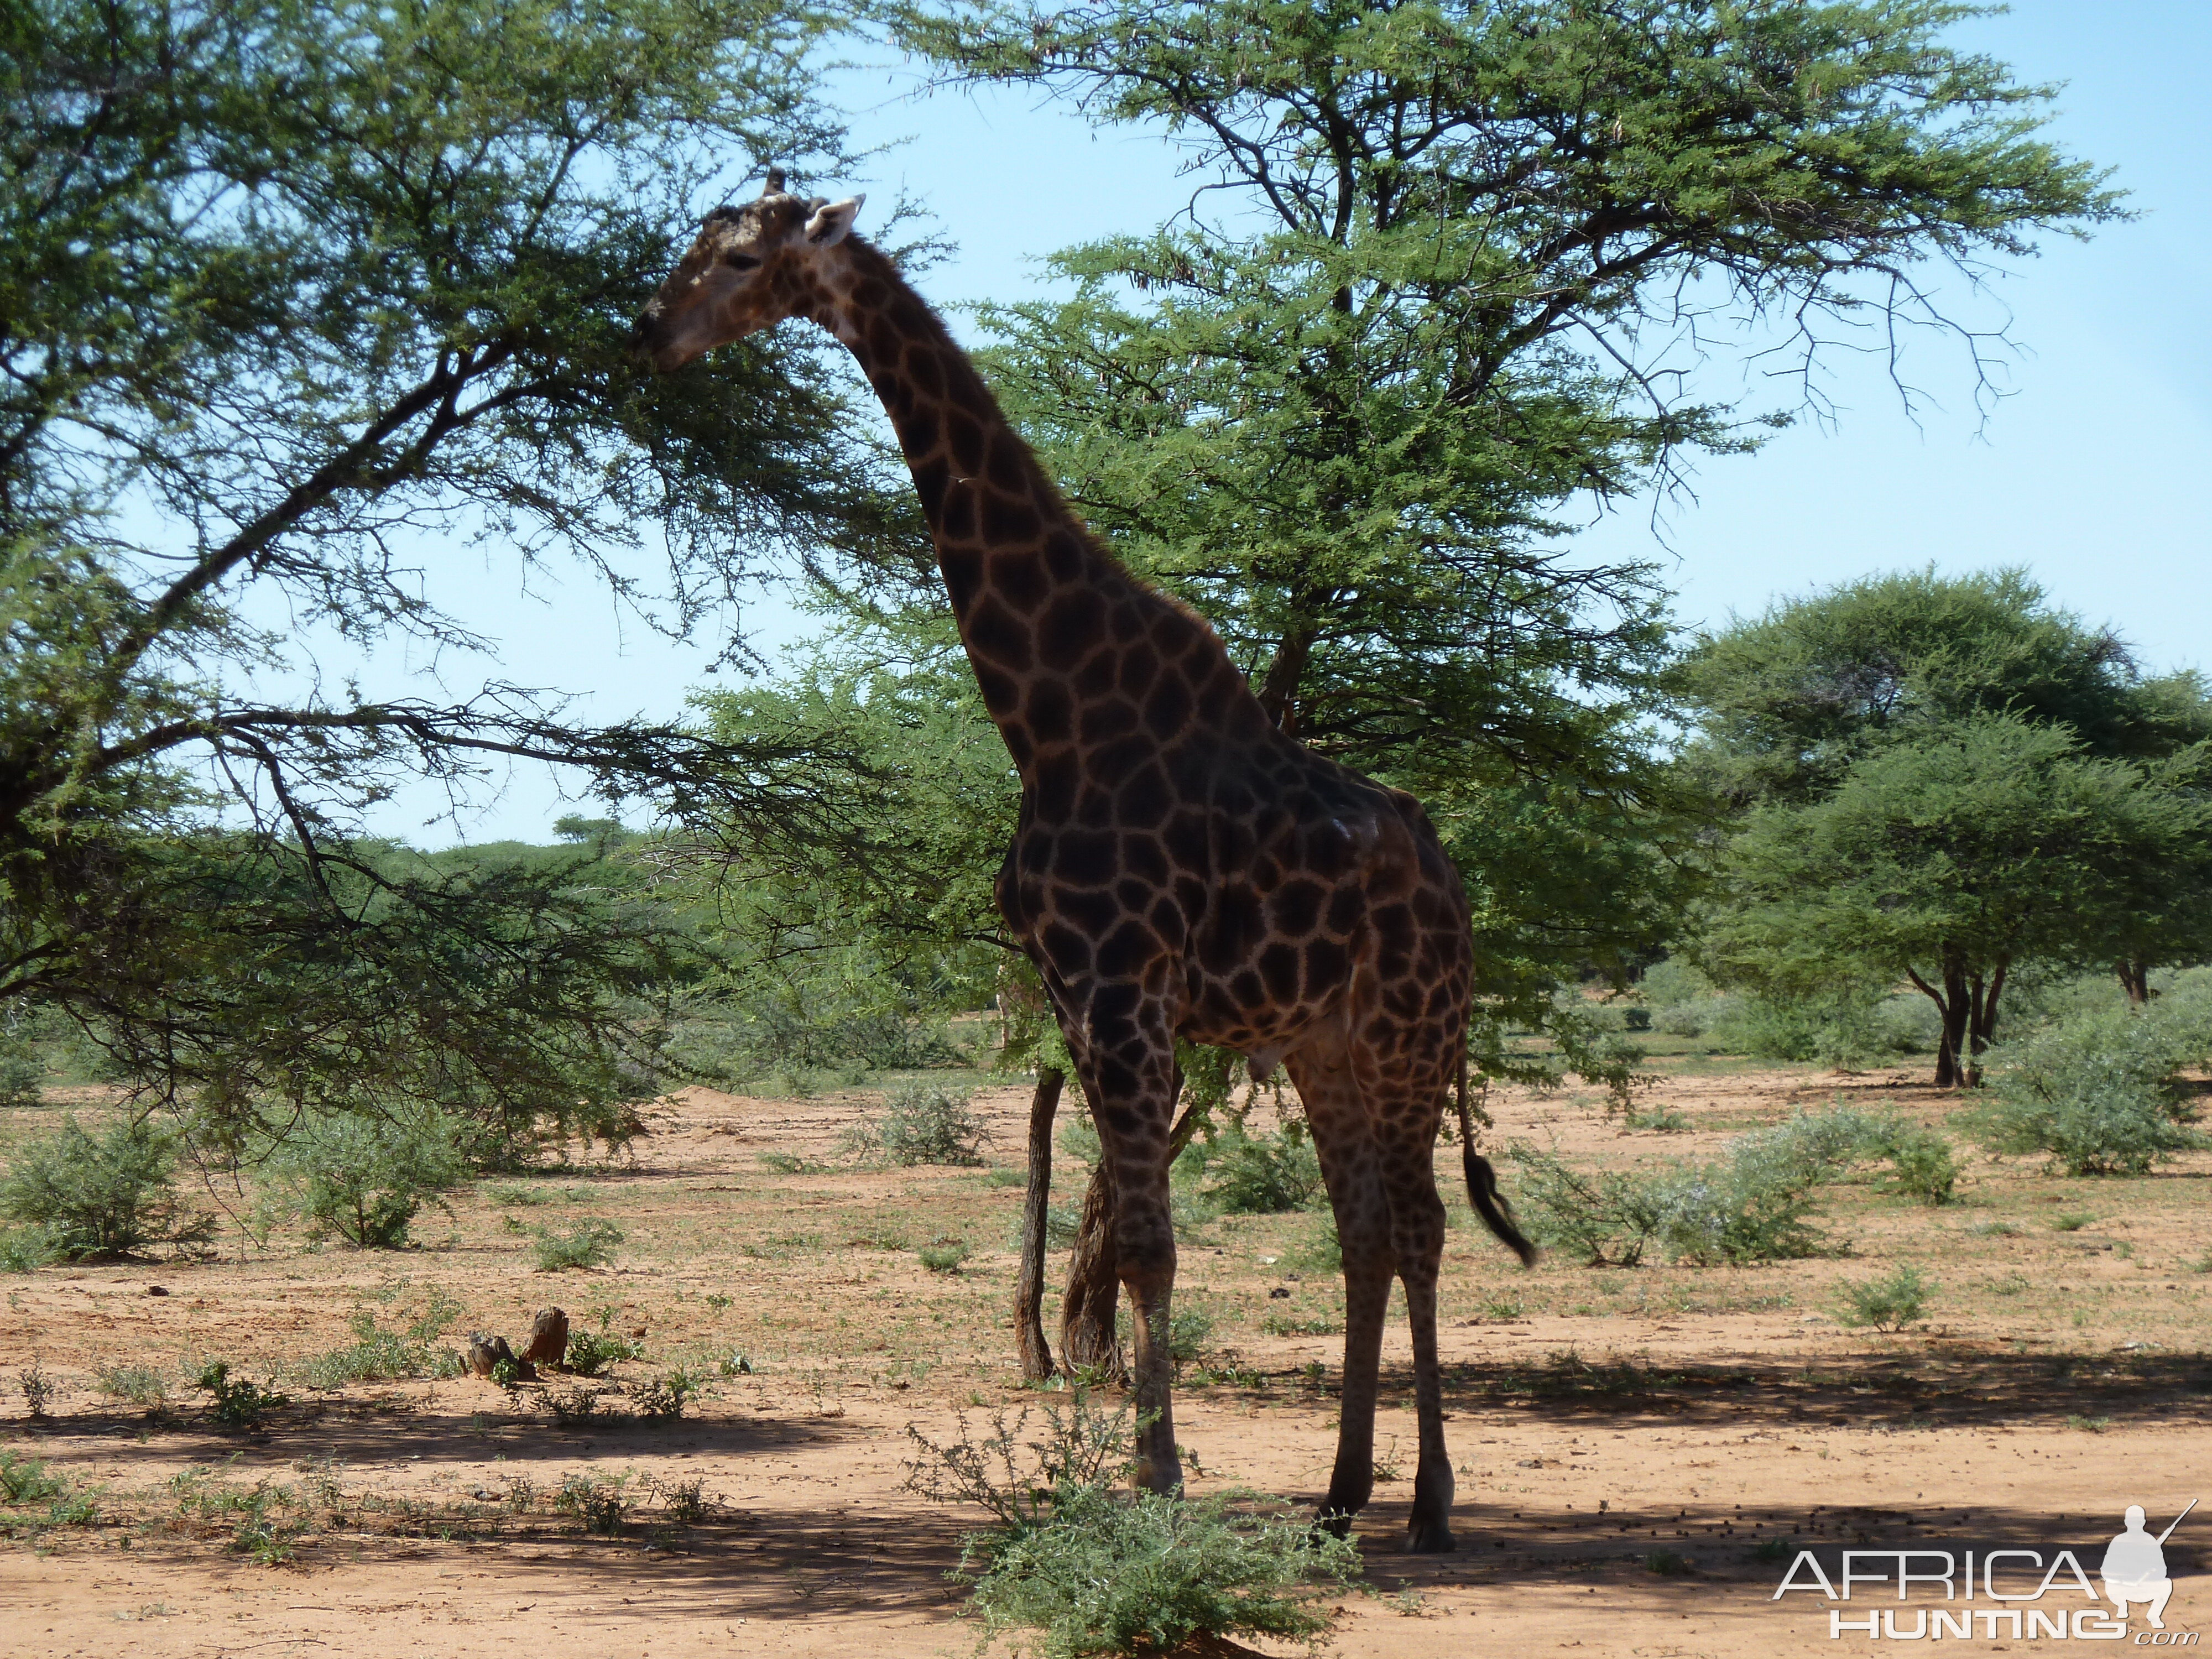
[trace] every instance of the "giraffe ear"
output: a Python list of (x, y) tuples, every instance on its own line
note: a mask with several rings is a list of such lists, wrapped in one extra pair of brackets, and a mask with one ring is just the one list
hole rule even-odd
[(825, 204), (817, 208), (805, 224), (804, 234), (807, 241), (817, 246), (828, 246), (842, 240), (848, 234), (866, 198), (864, 195), (857, 195), (841, 201)]

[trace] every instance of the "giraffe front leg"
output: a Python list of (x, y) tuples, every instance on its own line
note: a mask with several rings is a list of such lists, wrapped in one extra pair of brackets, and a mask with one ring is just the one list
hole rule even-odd
[(1174, 1434), (1169, 1325), (1176, 1255), (1169, 1199), (1170, 1139), (1177, 1082), (1172, 1033), (1164, 1005), (1125, 982), (1073, 987), (1069, 1002), (1083, 1014), (1081, 1057), (1114, 1195), (1113, 1243), (1117, 1277), (1130, 1297), (1135, 1316), (1131, 1383), (1138, 1420), (1134, 1474), (1139, 1486), (1161, 1494), (1179, 1492), (1183, 1480)]
[(1116, 1168), (1115, 1239), (1120, 1279), (1129, 1294), (1134, 1314), (1133, 1375), (1134, 1407), (1138, 1419), (1134, 1479), (1140, 1487), (1163, 1494), (1180, 1492), (1183, 1482), (1173, 1425), (1170, 1330), (1176, 1252), (1164, 1166), (1156, 1182), (1145, 1178), (1151, 1170), (1125, 1163)]

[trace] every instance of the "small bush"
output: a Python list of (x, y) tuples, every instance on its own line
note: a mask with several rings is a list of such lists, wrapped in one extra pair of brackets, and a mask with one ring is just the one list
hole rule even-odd
[(68, 1485), (61, 1477), (50, 1474), (46, 1461), (24, 1458), (12, 1452), (0, 1451), (0, 1503), (17, 1506), (50, 1500), (66, 1492)]
[(2212, 1056), (2212, 994), (2194, 987), (2163, 996), (2139, 1012), (2119, 1007), (2082, 1013), (1993, 1052), (1987, 1060), (1992, 1101), (1977, 1117), (1984, 1142), (1998, 1152), (2045, 1152), (2050, 1169), (2072, 1175), (2141, 1175), (2178, 1152), (2206, 1145), (2205, 1137), (2189, 1127), (2190, 1100), (2178, 1085), (2178, 1073)]
[(986, 1164), (981, 1148), (987, 1136), (983, 1124), (969, 1109), (970, 1095), (937, 1085), (916, 1084), (890, 1093), (878, 1115), (852, 1133), (848, 1144), (857, 1152), (903, 1167), (927, 1165), (980, 1167)]
[(1233, 1125), (1217, 1136), (1205, 1150), (1206, 1183), (1203, 1195), (1221, 1211), (1229, 1213), (1279, 1213), (1309, 1207), (1322, 1194), (1323, 1182), (1317, 1155), (1304, 1127), (1293, 1121), (1265, 1136), (1251, 1137), (1241, 1125)]
[(44, 1230), (50, 1249), (66, 1260), (128, 1255), (155, 1243), (185, 1244), (204, 1243), (214, 1234), (214, 1217), (185, 1212), (172, 1187), (176, 1161), (174, 1137), (143, 1121), (119, 1122), (102, 1136), (87, 1132), (71, 1117), (60, 1130), (23, 1145), (0, 1188), (0, 1213)]
[(1925, 1280), (1917, 1268), (1906, 1263), (1884, 1277), (1841, 1285), (1838, 1318), (1848, 1327), (1868, 1327), (1884, 1331), (1898, 1331), (1924, 1319), (1928, 1298), (1936, 1287)]
[(301, 1381), (313, 1388), (336, 1388), (356, 1382), (417, 1377), (442, 1378), (459, 1375), (463, 1368), (457, 1352), (439, 1340), (459, 1315), (459, 1306), (440, 1291), (434, 1291), (424, 1311), (402, 1329), (380, 1328), (373, 1310), (357, 1308), (348, 1318), (354, 1340), (350, 1345), (303, 1361), (295, 1371)]
[(1949, 1203), (1960, 1172), (1949, 1142), (1934, 1131), (1917, 1126), (1900, 1124), (1887, 1135), (1884, 1151), (1892, 1170), (1890, 1189), (1931, 1206)]
[(566, 1234), (556, 1234), (544, 1227), (533, 1231), (536, 1270), (544, 1273), (589, 1268), (605, 1265), (611, 1260), (611, 1248), (624, 1242), (624, 1235), (612, 1223), (594, 1217)]
[(159, 1410), (166, 1405), (168, 1394), (167, 1378), (161, 1371), (151, 1367), (134, 1365), (100, 1366), (96, 1374), (99, 1385), (105, 1397), (151, 1410)]
[(1686, 1133), (1694, 1126), (1686, 1114), (1668, 1108), (1645, 1109), (1630, 1109), (1624, 1117), (1624, 1127), (1629, 1130), (1674, 1133)]
[(1198, 1358), (1213, 1332), (1213, 1321), (1209, 1316), (1195, 1309), (1184, 1309), (1172, 1312), (1170, 1322), (1169, 1346), (1170, 1359), (1179, 1364)]
[(968, 1247), (957, 1242), (921, 1247), (917, 1252), (918, 1259), (926, 1268), (934, 1273), (956, 1273), (969, 1255)]
[(1341, 1321), (1322, 1316), (1303, 1316), (1270, 1314), (1262, 1318), (1261, 1328), (1264, 1334), (1280, 1337), (1298, 1336), (1322, 1336), (1340, 1334), (1343, 1328)]
[(2091, 1224), (2098, 1218), (2092, 1212), (2063, 1212), (2051, 1217), (2051, 1224), (2054, 1230), (2064, 1232), (2079, 1231)]
[(1510, 1147), (1508, 1156), (1520, 1170), (1516, 1205), (1532, 1237), (1550, 1249), (1565, 1249), (1586, 1265), (1634, 1266), (1662, 1230), (1665, 1209), (1650, 1178), (1615, 1172), (1588, 1173), (1574, 1170), (1554, 1155), (1522, 1143)]
[(1661, 1549), (1650, 1552), (1646, 1555), (1645, 1563), (1648, 1571), (1661, 1577), (1681, 1577), (1689, 1571), (1689, 1565), (1682, 1556), (1672, 1550)]
[(599, 1377), (613, 1364), (637, 1359), (642, 1357), (642, 1346), (615, 1335), (604, 1328), (598, 1332), (572, 1330), (565, 1360), (566, 1369), (579, 1376)]
[(31, 1365), (18, 1374), (19, 1387), (25, 1401), (28, 1415), (34, 1419), (44, 1419), (55, 1392), (53, 1384), (45, 1373), (41, 1364), (34, 1359)]
[(0, 1022), (0, 1109), (16, 1109), (37, 1106), (41, 1101), (46, 1067), (31, 1045), (7, 1025)]
[(1360, 1571), (1357, 1547), (1287, 1514), (1259, 1517), (1233, 1513), (1223, 1497), (1191, 1500), (1149, 1493), (1124, 1496), (1092, 1485), (1061, 1488), (1044, 1525), (972, 1541), (969, 1559), (983, 1563), (970, 1601), (989, 1635), (1035, 1631), (1037, 1651), (1052, 1658), (1199, 1651), (1243, 1636), (1303, 1642), (1318, 1637), (1330, 1623), (1323, 1604)]
[(58, 1254), (52, 1235), (45, 1226), (21, 1226), (0, 1230), (0, 1271), (19, 1273), (29, 1273), (55, 1260)]
[(231, 1380), (227, 1362), (215, 1361), (205, 1366), (192, 1385), (212, 1395), (210, 1410), (217, 1422), (227, 1427), (257, 1430), (262, 1427), (267, 1413), (290, 1403), (288, 1396), (245, 1379)]
[(632, 1502), (623, 1491), (628, 1476), (606, 1480), (588, 1474), (566, 1476), (555, 1504), (557, 1511), (574, 1516), (586, 1532), (608, 1535), (620, 1534)]
[(395, 1110), (376, 1116), (349, 1112), (309, 1114), (289, 1132), (271, 1164), (272, 1173), (286, 1188), (289, 1207), (308, 1220), (313, 1237), (337, 1236), (357, 1249), (395, 1249), (405, 1246), (412, 1222), (427, 1203), (447, 1208), (440, 1194), (463, 1181), (466, 1173), (451, 1123), (436, 1110)]

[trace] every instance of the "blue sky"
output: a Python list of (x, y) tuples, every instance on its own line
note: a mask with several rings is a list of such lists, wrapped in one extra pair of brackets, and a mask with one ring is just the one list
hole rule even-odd
[[(1828, 389), (1841, 411), (1832, 426), (1801, 422), (1753, 457), (1705, 461), (1684, 499), (1634, 503), (1591, 523), (1575, 540), (1591, 557), (1655, 556), (1686, 628), (1712, 625), (1786, 595), (1877, 570), (1932, 563), (1947, 571), (2023, 564), (2067, 607), (2116, 628), (2151, 669), (2212, 666), (2212, 538), (2202, 496), (2212, 473), (2212, 349), (2204, 333), (2212, 266), (2212, 194), (2192, 117), (2212, 47), (2212, 9), (2199, 4), (2033, 0), (1958, 28), (1958, 40), (2008, 61), (2024, 80), (2064, 82), (2051, 131), (2069, 151), (2111, 167), (2142, 216), (2080, 244), (2057, 238), (1996, 285), (2017, 343), (2002, 402), (1980, 414), (1961, 353), (1931, 341), (1909, 363), (1931, 402), (1908, 417), (1879, 363), (1841, 361)], [(927, 205), (958, 251), (923, 283), (948, 310), (974, 300), (1017, 298), (1041, 291), (1040, 256), (1092, 235), (1146, 229), (1180, 208), (1188, 195), (1166, 145), (1141, 133), (1098, 132), (1031, 93), (919, 93), (912, 69), (889, 65), (842, 75), (834, 87), (862, 143), (893, 145), (850, 184), (886, 206), (901, 188)], [(580, 574), (522, 586), (515, 566), (495, 551), (459, 550), (433, 586), (450, 608), (504, 646), (495, 663), (445, 662), (449, 691), (485, 675), (573, 692), (590, 718), (677, 714), (715, 647), (672, 643), (616, 618), (604, 594)], [(454, 822), (428, 822), (444, 800), (410, 791), (379, 811), (376, 828), (428, 846), (509, 837), (539, 840), (569, 804), (542, 769), (515, 769), (495, 797)], [(372, 693), (432, 692), (396, 647), (364, 675)], [(794, 638), (805, 622), (770, 602), (742, 618), (769, 641)], [(1732, 363), (1708, 370), (1716, 392), (1744, 385)]]

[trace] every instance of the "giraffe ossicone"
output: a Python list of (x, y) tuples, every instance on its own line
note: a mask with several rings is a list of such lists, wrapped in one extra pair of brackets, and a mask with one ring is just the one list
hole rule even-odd
[[(884, 254), (851, 232), (863, 198), (800, 198), (774, 172), (761, 198), (715, 210), (639, 320), (638, 349), (664, 373), (788, 317), (811, 319), (847, 344), (883, 403), (908, 464), (973, 671), (1021, 779), (1018, 827), (997, 880), (996, 900), (1047, 987), (1113, 1174), (1116, 1266), (1137, 1313), (1132, 1375), (1139, 1422), (1138, 1480), (1158, 1492), (1181, 1486), (1170, 1392), (1169, 1309), (1176, 1262), (1167, 1181), (1178, 1036), (1244, 1053), (1257, 1075), (1283, 1063), (1304, 1105), (1339, 1227), (1347, 1305), (1339, 1452), (1321, 1514), (1340, 1531), (1370, 1497), (1379, 1351), (1392, 1278), (1403, 1282), (1413, 1340), (1419, 1452), (1407, 1547), (1449, 1550), (1453, 1474), (1444, 1441), (1435, 1310), (1445, 1216), (1433, 1179), (1433, 1146), (1455, 1080), (1465, 1115), (1464, 1045), (1474, 955), (1465, 889), (1418, 801), (1310, 752), (1272, 722), (1212, 629), (1188, 608), (1132, 576), (1077, 519), (939, 319)], [(1531, 1261), (1471, 1144), (1466, 1152), (1471, 1196), (1492, 1230)]]

